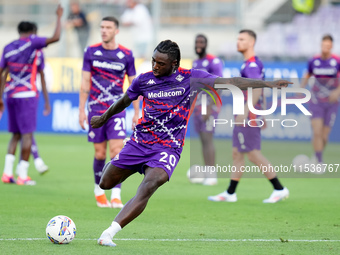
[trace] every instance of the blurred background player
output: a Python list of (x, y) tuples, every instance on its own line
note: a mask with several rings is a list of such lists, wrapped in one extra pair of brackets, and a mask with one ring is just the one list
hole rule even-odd
[[(130, 85), (136, 74), (132, 51), (117, 43), (115, 38), (119, 31), (119, 23), (117, 19), (113, 17), (106, 17), (102, 19), (100, 27), (102, 42), (88, 47), (84, 54), (82, 78), (79, 103), (79, 122), (82, 128), (85, 129), (84, 122), (88, 123), (92, 116), (104, 113), (107, 109), (123, 95), (123, 86), (125, 75), (127, 75)], [(107, 149), (107, 141), (109, 146), (109, 154), (111, 159), (115, 157), (123, 147), (123, 141), (126, 135), (126, 130), (125, 111), (110, 119), (104, 126), (98, 129), (89, 128), (88, 135), (88, 141), (93, 143), (95, 151), (95, 156), (93, 166), (95, 185), (94, 192), (98, 207), (105, 207), (122, 208), (121, 195), (121, 188), (120, 184), (112, 189), (111, 198), (111, 204), (107, 199), (104, 191), (99, 186), (100, 179), (102, 175), (102, 171), (105, 164)], [(135, 114), (132, 121), (134, 127), (138, 120), (139, 116), (139, 103), (135, 100), (134, 105)], [(85, 105), (88, 98), (88, 116), (86, 116), (85, 109)]]
[[(237, 202), (237, 197), (235, 191), (243, 173), (240, 171), (241, 167), (245, 165), (245, 161), (244, 156), (247, 155), (250, 161), (259, 167), (263, 166), (267, 166), (267, 170), (271, 164), (265, 156), (261, 152), (261, 128), (248, 126), (247, 124), (234, 125), (233, 134), (233, 165), (236, 167), (237, 171), (231, 173), (231, 178), (229, 186), (227, 190), (215, 196), (209, 196), (208, 199), (212, 201), (216, 201)], [(244, 58), (244, 62), (241, 68), (241, 77), (256, 79), (264, 79), (264, 70), (263, 65), (259, 58), (255, 56), (254, 47), (256, 40), (256, 34), (251, 30), (240, 30), (237, 42), (237, 48), (238, 52), (242, 53)], [(267, 203), (275, 203), (288, 197), (289, 193), (288, 189), (282, 186), (277, 177), (275, 172), (271, 171), (265, 171), (264, 174), (273, 185), (274, 190), (270, 197), (262, 202)], [(250, 112), (249, 111), (247, 100), (248, 95), (247, 91), (243, 91), (245, 100), (245, 115), (237, 115), (235, 119), (235, 123), (246, 123), (258, 117)], [(263, 109), (264, 99), (263, 91), (262, 87), (257, 89), (253, 89), (253, 104), (256, 109)], [(259, 126), (255, 122), (252, 126)]]
[[(37, 70), (40, 77), (41, 83), (41, 89), (43, 93), (45, 105), (44, 104), (44, 108), (43, 115), (45, 116), (49, 115), (51, 111), (51, 107), (49, 102), (49, 98), (46, 86), (46, 83), (44, 73), (44, 65), (45, 67), (44, 56), (42, 50), (40, 49), (41, 50), (37, 50), (37, 61), (36, 59), (37, 66)], [(32, 140), (31, 153), (34, 159), (34, 164), (36, 169), (40, 174), (44, 174), (48, 170), (48, 166), (47, 166), (39, 155), (38, 148), (34, 135), (32, 135)], [(3, 79), (3, 83), (4, 85), (6, 81), (9, 73), (8, 68), (6, 68), (2, 77), (4, 80)], [(32, 34), (37, 35), (37, 27), (36, 23), (32, 22), (33, 29)], [(39, 99), (39, 94), (37, 91), (36, 98), (37, 102), (36, 103), (36, 107), (38, 107)]]
[(88, 22), (86, 18), (86, 15), (81, 9), (78, 1), (71, 1), (70, 6), (70, 13), (67, 19), (67, 25), (74, 28), (76, 32), (78, 37), (78, 41), (81, 49), (82, 54), (85, 49), (88, 41), (90, 28)]
[(124, 12), (121, 17), (121, 21), (123, 26), (132, 26), (132, 36), (131, 37), (134, 42), (134, 49), (135, 57), (141, 58), (145, 59), (150, 44), (153, 38), (153, 32), (152, 19), (150, 14), (148, 10), (145, 5), (138, 0), (127, 0), (126, 4), (127, 8)]
[(316, 164), (323, 163), (323, 152), (327, 144), (329, 135), (334, 124), (339, 104), (340, 90), (338, 75), (340, 69), (339, 58), (332, 54), (333, 42), (333, 37), (330, 35), (326, 35), (322, 37), (321, 48), (321, 54), (310, 59), (308, 63), (308, 70), (301, 84), (302, 88), (306, 87), (310, 77), (314, 76), (315, 78), (312, 85), (311, 92), (311, 99), (309, 103), (309, 109), (312, 113), (311, 122), (313, 132), (312, 145), (313, 143), (314, 154), (311, 161), (312, 164)]
[[(202, 151), (205, 165), (209, 170), (209, 166), (215, 166), (215, 147), (213, 141), (214, 130), (213, 123), (214, 119), (217, 119), (218, 113), (219, 112), (216, 106), (211, 98), (207, 97), (208, 104), (207, 105), (207, 114), (202, 116), (201, 111), (201, 94), (199, 94), (196, 103), (193, 114), (194, 118), (194, 123), (196, 131), (199, 135), (202, 146)], [(209, 73), (221, 77), (223, 76), (223, 68), (222, 61), (218, 58), (210, 54), (207, 54), (207, 47), (208, 41), (206, 36), (202, 34), (198, 34), (195, 39), (195, 52), (199, 58), (193, 61), (193, 68), (196, 69), (204, 70)], [(208, 172), (204, 173), (203, 185), (213, 185), (217, 184), (217, 172)]]
[[(20, 185), (34, 185), (35, 183), (28, 175), (29, 162), (28, 161), (31, 150), (33, 133), (36, 129), (37, 111), (36, 107), (37, 101), (36, 75), (38, 68), (38, 51), (44, 47), (59, 40), (61, 31), (61, 17), (64, 10), (59, 4), (57, 10), (57, 21), (55, 31), (51, 38), (39, 37), (33, 34), (34, 28), (32, 23), (23, 21), (19, 23), (18, 30), (20, 38), (5, 46), (0, 63), (0, 76), (2, 76), (4, 69), (8, 68), (10, 79), (5, 85), (1, 82), (5, 79), (1, 79), (0, 90), (0, 112), (4, 112), (4, 106), (2, 98), (3, 91), (6, 93), (6, 99), (9, 121), (8, 130), (12, 133), (12, 137), (9, 143), (8, 150), (5, 160), (5, 165), (2, 180), (5, 183), (16, 183)], [(21, 141), (21, 159), (18, 164), (16, 171), (18, 175), (17, 181), (14, 180), (13, 173), (13, 168), (16, 148), (19, 141)]]

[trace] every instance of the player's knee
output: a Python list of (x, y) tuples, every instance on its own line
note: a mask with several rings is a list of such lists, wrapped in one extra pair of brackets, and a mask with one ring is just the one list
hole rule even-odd
[(112, 157), (110, 158), (114, 158), (121, 150), (121, 148), (116, 148), (112, 150), (111, 149), (111, 153)]
[(150, 179), (150, 176), (149, 176), (145, 178), (144, 179), (142, 183), (144, 192), (146, 196), (153, 194), (154, 190), (155, 191), (161, 186), (168, 181), (168, 176), (167, 174), (163, 169), (161, 173), (163, 174), (154, 174)]
[(110, 189), (114, 187), (114, 185), (112, 185), (111, 181), (106, 178), (104, 177), (106, 176), (102, 176), (101, 180), (100, 181), (99, 186), (100, 188), (105, 190)]
[(326, 143), (328, 143), (328, 136), (324, 136), (323, 138), (323, 142)]
[(32, 135), (28, 134), (26, 134), (22, 136), (22, 149), (27, 150), (25, 149), (30, 149), (32, 144)]
[(250, 161), (255, 164), (256, 164), (260, 157), (261, 159), (262, 155), (261, 152), (257, 150), (254, 150), (252, 151), (247, 154), (249, 161)]
[(241, 158), (242, 155), (241, 154), (236, 148), (233, 148), (232, 155), (233, 160), (237, 160)]
[(322, 131), (319, 129), (314, 129), (313, 134), (314, 137), (318, 138), (322, 138), (323, 136)]
[(19, 133), (14, 133), (13, 136), (13, 140), (19, 141), (21, 138), (21, 134)]

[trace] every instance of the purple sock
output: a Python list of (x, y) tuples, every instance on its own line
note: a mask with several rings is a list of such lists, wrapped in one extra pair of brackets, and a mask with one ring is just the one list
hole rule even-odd
[(32, 138), (31, 153), (33, 155), (34, 159), (39, 158), (38, 148), (35, 140), (33, 136)]
[(322, 162), (323, 162), (322, 155), (322, 151), (320, 152), (315, 152), (315, 155), (319, 163)]
[(113, 188), (121, 188), (121, 183), (119, 184), (118, 184)]
[(105, 160), (99, 160), (95, 158), (93, 164), (93, 169), (94, 173), (95, 183), (99, 185), (102, 174), (102, 171), (105, 164)]

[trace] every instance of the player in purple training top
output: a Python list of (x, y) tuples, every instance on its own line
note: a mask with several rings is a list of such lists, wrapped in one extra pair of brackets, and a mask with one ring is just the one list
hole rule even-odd
[[(232, 154), (233, 158), (233, 166), (236, 166), (237, 171), (231, 173), (231, 178), (229, 186), (227, 190), (215, 196), (209, 196), (208, 199), (214, 201), (237, 202), (237, 197), (235, 191), (243, 173), (241, 169), (245, 164), (245, 154), (250, 161), (259, 167), (266, 166), (268, 170), (271, 164), (267, 158), (261, 153), (261, 129), (256, 123), (248, 125), (248, 121), (260, 118), (249, 111), (247, 99), (248, 95), (247, 91), (243, 91), (244, 95), (245, 115), (237, 115), (235, 119), (235, 123), (244, 123), (235, 126), (233, 130), (233, 150)], [(245, 60), (241, 68), (241, 76), (246, 78), (259, 79), (264, 79), (264, 69), (261, 61), (255, 54), (254, 47), (256, 40), (256, 35), (254, 31), (250, 30), (240, 30), (237, 42), (237, 48), (238, 52), (242, 53)], [(282, 186), (277, 177), (275, 171), (265, 171), (264, 174), (271, 183), (272, 183), (274, 190), (269, 198), (262, 201), (265, 203), (275, 203), (288, 197), (289, 193), (288, 189)], [(253, 89), (253, 96), (252, 100), (255, 109), (263, 109), (264, 101), (263, 88)]]
[[(205, 166), (215, 166), (215, 147), (213, 141), (214, 130), (213, 121), (217, 118), (219, 110), (210, 97), (208, 97), (207, 114), (202, 116), (201, 111), (201, 94), (199, 94), (197, 99), (193, 113), (193, 119), (195, 128), (197, 133), (199, 133), (200, 138), (202, 145), (202, 149)], [(199, 58), (193, 61), (193, 68), (203, 70), (207, 72), (215, 75), (221, 77), (223, 76), (222, 72), (223, 70), (222, 61), (218, 58), (210, 54), (207, 54), (206, 50), (208, 42), (207, 37), (202, 34), (198, 34), (195, 39), (195, 51)], [(193, 178), (191, 181), (198, 184), (197, 180), (203, 180), (203, 185), (213, 185), (217, 184), (217, 174), (218, 173), (214, 172), (201, 173), (204, 174), (203, 178)], [(210, 169), (209, 167), (206, 169)]]
[[(44, 65), (45, 67), (44, 56), (42, 50), (37, 50), (37, 58), (36, 63), (37, 67), (37, 71), (40, 76), (41, 84), (41, 86), (44, 98), (45, 104), (43, 113), (45, 116), (49, 114), (51, 110), (48, 94), (46, 86), (46, 83), (44, 75)], [(32, 140), (31, 153), (34, 159), (34, 164), (36, 169), (40, 174), (44, 174), (48, 170), (48, 166), (47, 166), (39, 155), (38, 148), (34, 135), (32, 135)], [(8, 68), (6, 68), (2, 77), (4, 80), (2, 81), (4, 85), (6, 81), (8, 76), (9, 72)], [(33, 29), (32, 34), (36, 35), (37, 33), (37, 26), (35, 23), (31, 23), (33, 27)], [(36, 98), (37, 102), (36, 103), (36, 107), (38, 107), (39, 98), (39, 94), (37, 91)]]
[[(79, 122), (82, 128), (85, 129), (84, 122), (88, 122), (92, 116), (102, 114), (115, 102), (123, 95), (123, 85), (125, 77), (127, 74), (130, 85), (136, 74), (134, 62), (134, 58), (132, 52), (116, 42), (115, 36), (118, 34), (119, 21), (113, 17), (104, 17), (101, 22), (101, 30), (102, 42), (88, 47), (84, 55), (81, 90), (80, 91), (79, 116)], [(93, 167), (95, 183), (94, 192), (98, 207), (103, 207), (122, 208), (120, 184), (112, 189), (111, 196), (111, 204), (107, 199), (104, 191), (99, 186), (99, 182), (102, 175), (102, 171), (105, 164), (106, 156), (107, 142), (109, 145), (109, 153), (111, 159), (115, 157), (123, 147), (123, 141), (126, 136), (125, 111), (113, 117), (101, 129), (94, 129), (89, 126), (88, 137), (88, 141), (93, 143), (95, 152)], [(133, 118), (133, 125), (137, 124), (139, 113), (139, 104), (137, 100), (134, 104), (135, 114)], [(85, 105), (88, 98), (88, 116), (86, 116), (85, 109)]]
[(98, 244), (106, 246), (116, 246), (112, 240), (113, 236), (125, 226), (143, 212), (149, 199), (156, 190), (170, 179), (179, 160), (181, 154), (190, 113), (190, 99), (196, 96), (198, 89), (190, 90), (190, 78), (197, 78), (209, 82), (204, 78), (209, 78), (210, 84), (232, 84), (242, 89), (249, 87), (278, 87), (287, 86), (290, 82), (286, 81), (268, 82), (260, 80), (237, 78), (224, 79), (201, 70), (193, 69), (189, 70), (180, 68), (180, 51), (177, 44), (169, 40), (165, 40), (158, 44), (152, 56), (152, 72), (144, 73), (135, 78), (125, 94), (102, 115), (91, 117), (91, 127), (98, 128), (104, 125), (112, 116), (121, 112), (140, 96), (143, 96), (143, 115), (126, 145), (114, 159), (105, 165), (103, 175), (100, 182), (100, 187), (108, 190), (137, 172), (145, 175), (138, 189), (136, 195), (130, 200), (125, 205), (115, 218), (110, 227), (104, 231), (98, 240)]
[(56, 11), (57, 17), (57, 22), (55, 32), (51, 38), (39, 37), (33, 34), (33, 25), (29, 22), (21, 22), (18, 26), (18, 30), (20, 38), (5, 46), (0, 63), (0, 77), (7, 67), (11, 78), (5, 85), (0, 83), (0, 112), (4, 112), (4, 106), (2, 98), (3, 91), (5, 92), (9, 121), (8, 130), (12, 133), (12, 137), (9, 143), (8, 150), (5, 160), (5, 165), (2, 180), (5, 183), (15, 183), (13, 176), (13, 169), (16, 147), (19, 141), (21, 141), (21, 158), (16, 170), (18, 177), (16, 183), (20, 185), (34, 185), (35, 183), (28, 175), (29, 162), (28, 161), (31, 150), (32, 140), (32, 135), (36, 127), (36, 99), (37, 91), (36, 87), (37, 61), (38, 59), (37, 52), (44, 47), (59, 40), (61, 29), (61, 17), (64, 10), (59, 4)]
[(305, 88), (310, 77), (314, 76), (315, 78), (312, 85), (311, 92), (312, 97), (309, 105), (309, 109), (312, 113), (311, 122), (313, 133), (312, 143), (315, 154), (312, 158), (311, 163), (316, 164), (322, 164), (323, 160), (323, 152), (327, 144), (329, 135), (334, 124), (339, 104), (340, 93), (340, 89), (338, 75), (340, 68), (339, 58), (332, 54), (333, 40), (332, 35), (326, 35), (322, 37), (321, 50), (321, 55), (313, 57), (308, 63), (308, 70), (302, 82), (301, 86)]

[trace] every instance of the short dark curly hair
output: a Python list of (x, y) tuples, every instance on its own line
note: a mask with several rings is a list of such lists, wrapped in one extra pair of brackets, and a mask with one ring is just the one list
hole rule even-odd
[(173, 60), (177, 60), (177, 65), (175, 66), (179, 67), (180, 65), (181, 56), (180, 49), (177, 43), (170, 40), (163, 40), (165, 41), (161, 41), (157, 46), (154, 51), (158, 50), (157, 51), (164, 54), (167, 54), (170, 59)]

